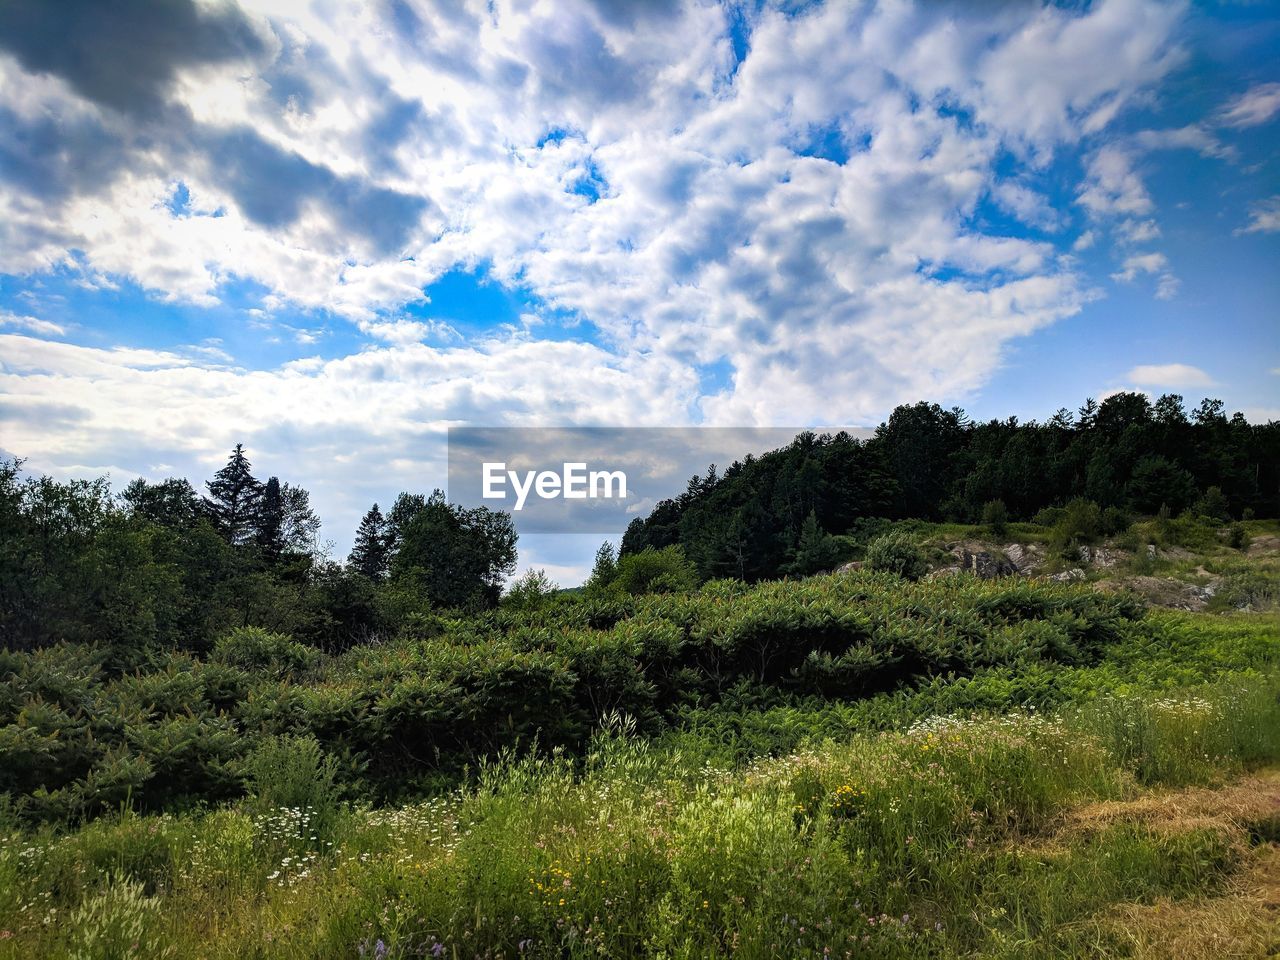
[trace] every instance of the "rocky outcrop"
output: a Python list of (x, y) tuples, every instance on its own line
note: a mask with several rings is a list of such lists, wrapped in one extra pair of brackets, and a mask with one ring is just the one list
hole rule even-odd
[(1136, 576), (1118, 580), (1103, 580), (1094, 585), (1096, 589), (1108, 592), (1127, 590), (1139, 595), (1154, 605), (1175, 609), (1198, 611), (1205, 609), (1220, 585), (1220, 581), (1215, 579), (1204, 585), (1193, 584), (1171, 578), (1144, 576)]
[(998, 550), (983, 544), (961, 542), (947, 546), (948, 551), (956, 562), (936, 572), (940, 574), (961, 571), (967, 572), (982, 579), (993, 579), (998, 577), (1015, 575), (1020, 572), (1019, 567)]
[(1067, 570), (1049, 575), (1046, 579), (1052, 582), (1081, 582), (1085, 580), (1086, 576), (1085, 571), (1080, 568), (1074, 568)]

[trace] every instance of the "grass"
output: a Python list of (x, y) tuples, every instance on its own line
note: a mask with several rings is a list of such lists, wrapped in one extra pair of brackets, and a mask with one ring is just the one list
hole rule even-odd
[[(788, 754), (739, 765), (709, 764), (641, 739), (620, 719), (596, 737), (584, 763), (559, 755), (508, 758), (482, 768), (471, 787), (394, 810), (346, 806), (321, 789), (313, 806), (270, 807), (261, 795), (217, 809), (177, 816), (121, 812), (69, 832), (8, 830), (0, 852), (0, 957), (713, 957), (1014, 957), (1123, 956), (1160, 949), (1166, 931), (1150, 919), (1155, 908), (1177, 909), (1189, 931), (1207, 903), (1234, 903), (1242, 924), (1257, 913), (1241, 890), (1261, 862), (1251, 844), (1274, 832), (1274, 804), (1244, 771), (1280, 761), (1280, 676), (1238, 675), (1176, 693), (1108, 694), (1045, 716), (1029, 710), (991, 717), (933, 717), (905, 729), (809, 743)], [(1250, 939), (1229, 921), (1215, 920), (1221, 938)], [(296, 797), (296, 770), (281, 775)]]

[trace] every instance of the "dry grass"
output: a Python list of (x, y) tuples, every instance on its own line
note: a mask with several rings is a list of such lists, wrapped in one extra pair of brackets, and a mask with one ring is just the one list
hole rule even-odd
[(1187, 901), (1161, 900), (1149, 905), (1127, 904), (1112, 909), (1097, 922), (1113, 938), (1128, 947), (1137, 960), (1222, 960), (1229, 958), (1264, 958), (1280, 956), (1280, 846), (1267, 844), (1258, 849), (1249, 867), (1232, 878), (1228, 891), (1223, 896)]
[(1091, 920), (1106, 942), (1119, 946), (1121, 954), (1143, 960), (1227, 960), (1231, 958), (1266, 958), (1280, 956), (1280, 844), (1274, 843), (1280, 829), (1280, 770), (1270, 770), (1235, 780), (1219, 788), (1191, 788), (1146, 795), (1133, 800), (1100, 802), (1079, 807), (1066, 813), (1054, 832), (1051, 846), (1073, 836), (1091, 836), (1119, 823), (1135, 823), (1168, 835), (1209, 830), (1228, 836), (1239, 846), (1245, 866), (1233, 875), (1221, 895), (1190, 899), (1161, 898), (1153, 903), (1124, 903), (1111, 908)]
[(1181, 833), (1202, 829), (1216, 829), (1247, 834), (1280, 818), (1280, 770), (1269, 770), (1236, 779), (1218, 788), (1192, 788), (1152, 793), (1133, 800), (1097, 802), (1076, 808), (1065, 813), (1059, 830), (1072, 834), (1092, 834), (1119, 823), (1141, 824), (1159, 832)]

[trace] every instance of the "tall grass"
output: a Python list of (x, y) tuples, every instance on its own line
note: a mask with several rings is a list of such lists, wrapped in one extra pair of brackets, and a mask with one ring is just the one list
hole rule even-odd
[[(262, 765), (253, 797), (218, 810), (152, 817), (123, 811), (67, 833), (9, 827), (0, 850), (0, 957), (716, 957), (1102, 956), (1113, 947), (1090, 917), (1111, 903), (1212, 891), (1243, 854), (1235, 837), (1206, 827), (1173, 832), (1124, 821), (1086, 834), (1058, 829), (1063, 811), (1086, 802), (1130, 797), (1147, 788), (1216, 781), (1280, 757), (1277, 677), (1267, 673), (1170, 693), (1113, 694), (1044, 716), (1030, 710), (997, 717), (939, 717), (896, 731), (830, 740), (742, 766), (710, 764), (639, 738), (625, 720), (611, 718), (581, 763), (561, 753), (504, 757), (482, 767), (471, 786), (419, 804), (383, 810), (341, 804), (323, 789), (308, 801), (298, 774), (305, 767), (322, 779), (326, 761), (303, 743), (297, 764), (278, 759), (279, 783)], [(321, 831), (307, 812), (319, 799), (328, 811)]]

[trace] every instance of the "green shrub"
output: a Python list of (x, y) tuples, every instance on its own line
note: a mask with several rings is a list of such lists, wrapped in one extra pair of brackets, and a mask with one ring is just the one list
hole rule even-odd
[(866, 555), (866, 564), (871, 570), (888, 572), (909, 580), (916, 580), (924, 576), (928, 571), (928, 563), (925, 553), (917, 544), (904, 534), (895, 532), (877, 538), (868, 545)]
[(511, 583), (501, 601), (505, 607), (529, 611), (544, 608), (560, 588), (542, 569), (531, 569)]
[(679, 546), (670, 546), (659, 549), (647, 548), (639, 552), (624, 555), (617, 561), (617, 572), (611, 584), (623, 593), (633, 595), (686, 592), (696, 589), (698, 582), (696, 571)]
[(1220, 487), (1210, 485), (1192, 506), (1192, 514), (1220, 522), (1230, 520), (1230, 511), (1228, 502)]
[(250, 626), (237, 628), (219, 640), (215, 646), (214, 657), (216, 661), (251, 671), (258, 671), (279, 676), (292, 673), (300, 673), (315, 664), (319, 658), (318, 652), (281, 634)]
[(1007, 532), (1009, 517), (1007, 507), (1002, 499), (994, 499), (984, 504), (982, 511), (982, 522), (994, 536), (1001, 537)]
[(1066, 556), (1074, 551), (1078, 546), (1095, 543), (1103, 534), (1102, 514), (1097, 504), (1090, 500), (1078, 498), (1068, 503), (1053, 528), (1051, 536), (1051, 546)]
[(1243, 523), (1237, 522), (1229, 525), (1227, 529), (1227, 544), (1234, 549), (1241, 550), (1246, 550), (1250, 543), (1251, 539), (1248, 534), (1247, 530)]
[(247, 759), (245, 769), (253, 805), (262, 812), (284, 809), (312, 812), (317, 819), (330, 818), (338, 806), (340, 790), (336, 782), (338, 765), (334, 757), (327, 755), (314, 737), (272, 736), (259, 741)]

